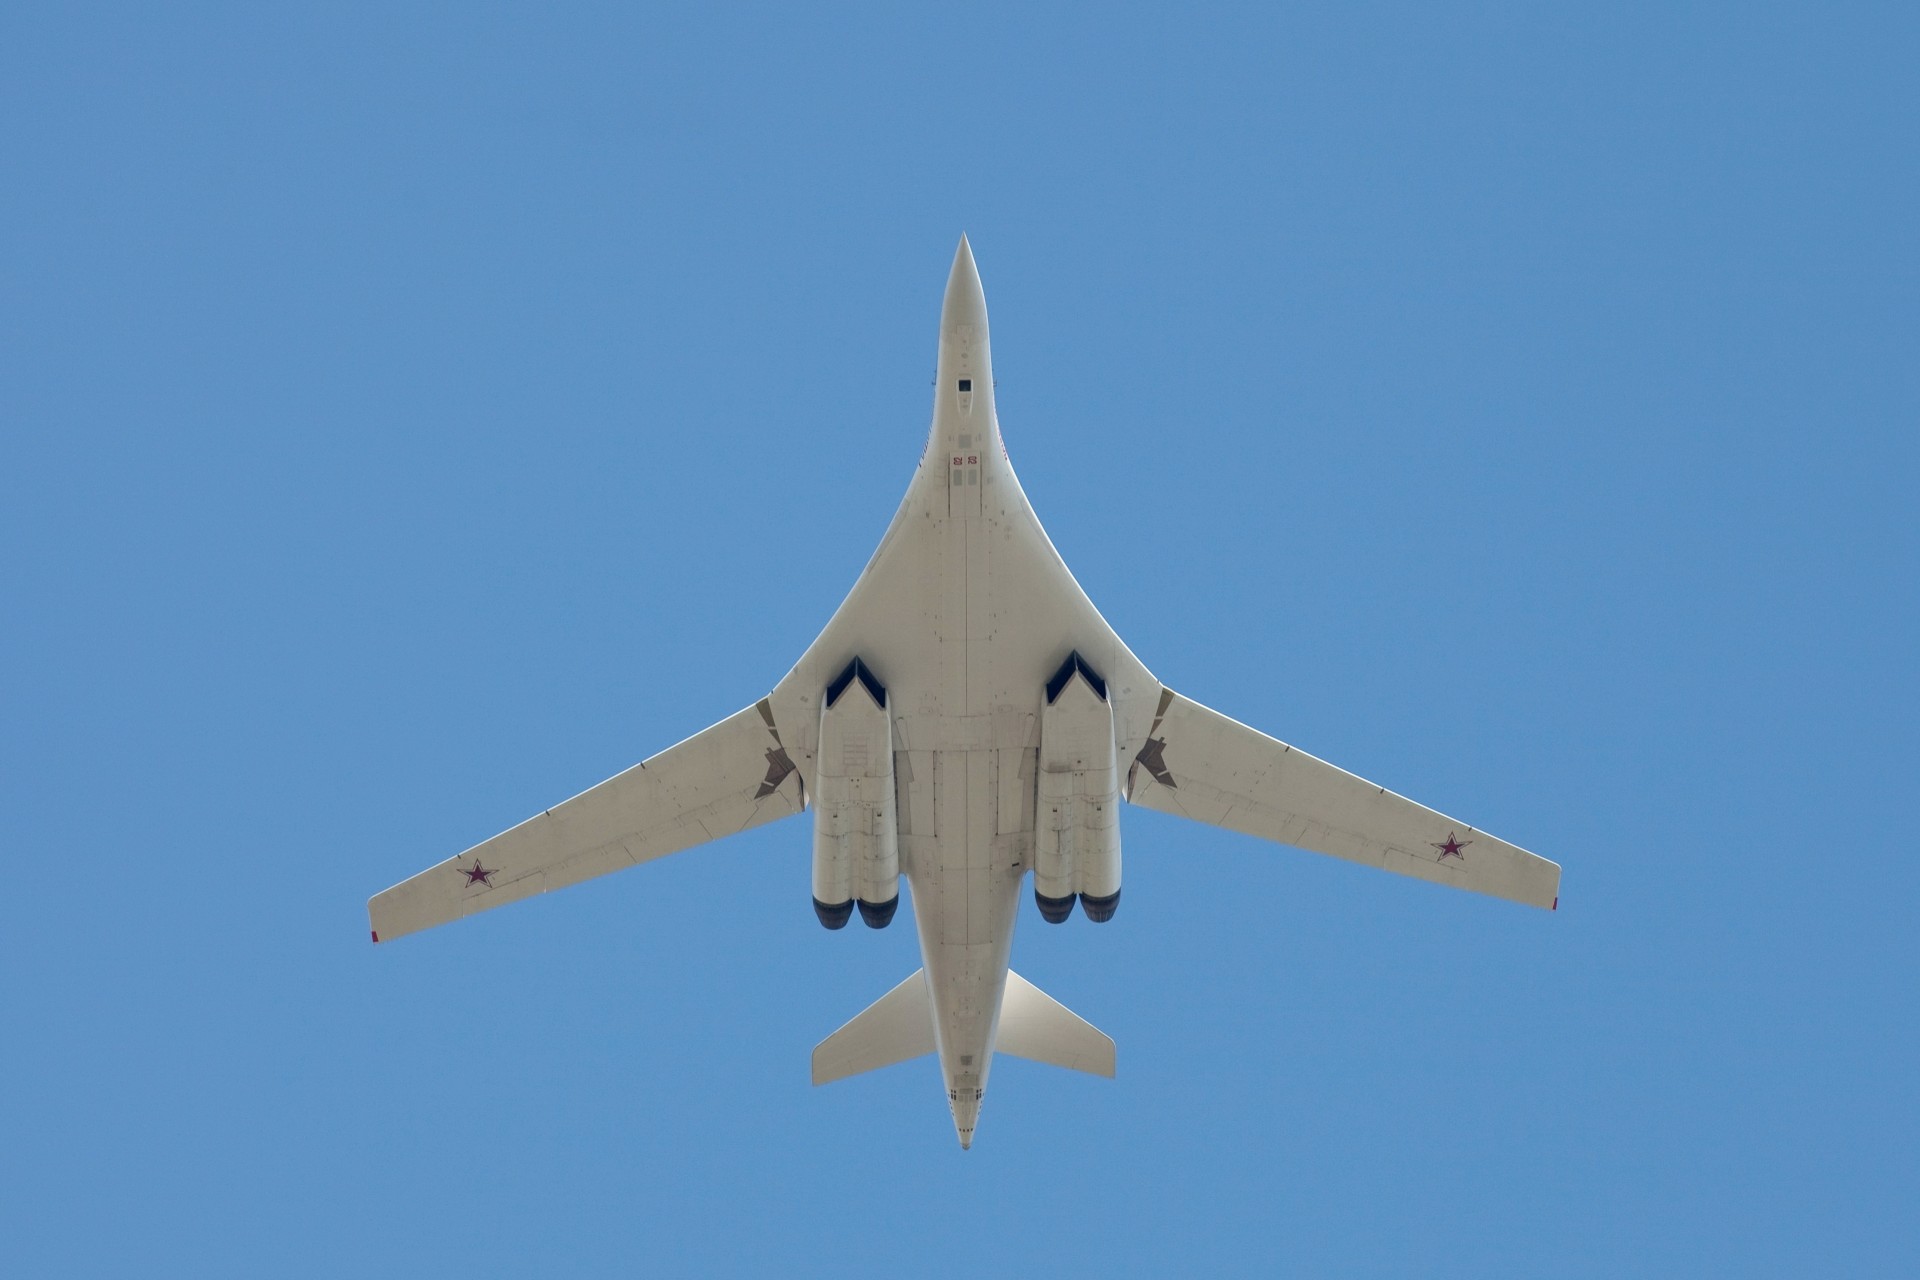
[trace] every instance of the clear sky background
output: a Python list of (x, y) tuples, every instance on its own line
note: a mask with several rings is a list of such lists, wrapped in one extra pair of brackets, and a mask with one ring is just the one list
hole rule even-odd
[[(1255, 1274), (1524, 1276), (1910, 1274), (1919, 1263), (1915, 906), (1920, 34), (1911, 5), (1269, 6), (1199, 10), (856, 7), (13, 5), (0, 12), (0, 1260), (9, 1275)], [(812, 1090), (809, 1048), (919, 964), (912, 926), (824, 933), (809, 908), (804, 818), (390, 945), (367, 943), (366, 897), (758, 699), (821, 627), (880, 537), (925, 440), (940, 293), (963, 229), (984, 274), (1010, 456), (1056, 543), (1106, 617), (1171, 687), (1564, 864), (1562, 910), (1540, 914), (1128, 809), (1124, 907), (1111, 925), (1049, 928), (1023, 906), (1015, 967), (1118, 1039), (1116, 1082), (1000, 1059), (973, 1151), (961, 1153), (930, 1061)]]

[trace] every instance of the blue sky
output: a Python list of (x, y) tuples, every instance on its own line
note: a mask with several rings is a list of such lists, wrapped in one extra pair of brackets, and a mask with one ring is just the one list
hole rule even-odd
[[(1920, 310), (1918, 25), (1908, 6), (1268, 6), (1195, 10), (849, 7), (18, 6), (0, 22), (0, 938), (0, 1262), (22, 1274), (1257, 1274), (1343, 1275), (1898, 1274), (1917, 1265), (1913, 837)], [(1119, 1040), (1115, 1082), (1002, 1060), (973, 1152), (959, 1152), (930, 1063), (811, 1090), (809, 1047), (918, 964), (912, 930), (822, 932), (808, 905), (804, 819), (375, 950), (365, 939), (368, 895), (730, 713), (769, 689), (829, 615), (884, 529), (925, 437), (939, 293), (962, 229), (985, 278), (1010, 456), (1058, 546), (1107, 617), (1171, 687), (1563, 863), (1563, 909), (1542, 915), (1128, 810), (1125, 906), (1111, 925), (1019, 923), (1015, 966)]]

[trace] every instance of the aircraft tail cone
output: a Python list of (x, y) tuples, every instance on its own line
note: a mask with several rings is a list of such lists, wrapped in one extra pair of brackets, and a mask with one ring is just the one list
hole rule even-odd
[(970, 1149), (977, 1124), (982, 1094), (978, 1088), (963, 1087), (955, 1090), (950, 1103), (957, 1135), (962, 1149)]

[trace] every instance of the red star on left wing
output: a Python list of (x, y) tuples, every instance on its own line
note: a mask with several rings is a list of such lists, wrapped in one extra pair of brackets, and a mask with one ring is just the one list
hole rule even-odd
[(477, 857), (474, 864), (471, 868), (461, 867), (456, 868), (459, 872), (467, 877), (467, 886), (471, 886), (477, 882), (491, 888), (491, 876), (498, 873), (498, 869), (486, 869)]
[(1450, 831), (1448, 836), (1444, 842), (1432, 842), (1431, 846), (1440, 851), (1439, 861), (1444, 861), (1448, 856), (1464, 861), (1461, 850), (1474, 842), (1471, 840), (1461, 841), (1457, 839), (1454, 833)]

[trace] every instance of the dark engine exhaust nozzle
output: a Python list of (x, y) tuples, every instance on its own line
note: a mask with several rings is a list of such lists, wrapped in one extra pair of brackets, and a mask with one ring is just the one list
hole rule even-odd
[(854, 904), (851, 900), (837, 904), (825, 904), (815, 897), (813, 905), (820, 923), (829, 930), (837, 930), (846, 926), (851, 918)]
[(1071, 916), (1076, 897), (1071, 893), (1061, 898), (1048, 897), (1035, 890), (1035, 900), (1043, 920), (1051, 924), (1062, 924)]
[(1096, 897), (1084, 893), (1080, 894), (1080, 903), (1085, 914), (1090, 921), (1101, 923), (1111, 920), (1116, 912), (1121, 893), (1117, 889), (1113, 894), (1102, 897)]
[(858, 899), (858, 906), (861, 917), (866, 926), (873, 929), (883, 929), (891, 923), (898, 908), (900, 899), (897, 893), (894, 897), (883, 903), (871, 903), (864, 899)]

